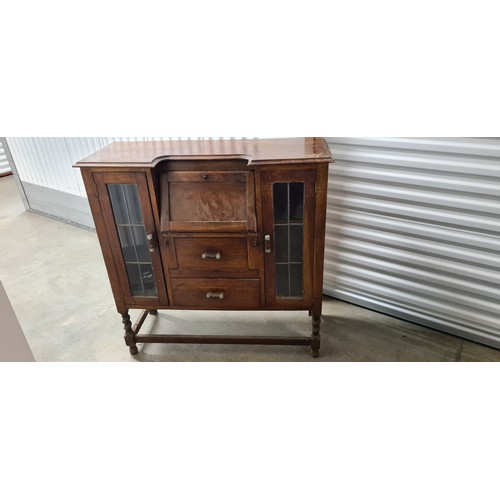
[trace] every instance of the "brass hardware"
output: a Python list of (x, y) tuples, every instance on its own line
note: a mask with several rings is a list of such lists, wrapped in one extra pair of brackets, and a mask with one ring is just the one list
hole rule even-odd
[(203, 177), (203, 179), (207, 181), (208, 179), (208, 175), (204, 174)]
[(219, 252), (204, 252), (202, 255), (202, 259), (207, 259), (220, 260), (221, 258), (221, 253)]
[(224, 297), (224, 293), (222, 292), (209, 292), (206, 294), (206, 298), (209, 299), (218, 299), (222, 300)]
[(147, 234), (148, 247), (150, 252), (153, 253), (156, 246), (156, 242), (155, 239), (154, 234), (150, 233), (152, 234)]
[(265, 235), (264, 239), (265, 243), (265, 253), (271, 253), (271, 236), (269, 235)]
[(259, 239), (257, 235), (250, 235), (249, 238), (251, 238), (251, 245), (254, 247), (258, 247), (259, 245)]

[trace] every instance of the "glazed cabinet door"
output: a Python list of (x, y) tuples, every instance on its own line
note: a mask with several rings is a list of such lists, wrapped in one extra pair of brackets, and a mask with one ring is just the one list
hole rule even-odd
[(262, 194), (264, 250), (266, 285), (266, 304), (271, 307), (309, 308), (312, 302), (315, 202), (316, 170), (292, 171), (262, 171)]
[(129, 306), (155, 306), (168, 305), (167, 295), (158, 245), (158, 237), (153, 215), (146, 177), (144, 173), (94, 173), (94, 181), (97, 188), (101, 211), (106, 229), (125, 302)]

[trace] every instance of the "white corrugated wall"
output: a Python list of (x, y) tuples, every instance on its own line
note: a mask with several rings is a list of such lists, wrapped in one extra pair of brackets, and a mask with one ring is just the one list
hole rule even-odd
[(500, 348), (500, 138), (330, 138), (329, 143), (336, 161), (330, 170), (329, 200), (325, 271), (325, 293), (350, 302)]
[(77, 160), (80, 153), (85, 156), (105, 146), (100, 138), (42, 138), (9, 137), (7, 140), (20, 181), (80, 196), (86, 196), (81, 176), (77, 170), (72, 168), (72, 163)]
[(0, 176), (5, 175), (11, 172), (10, 166), (6, 156), (2, 142), (0, 140)]
[[(325, 278), (325, 292), (329, 295), (438, 329), (500, 347), (500, 182), (500, 139), (453, 138), (331, 138), (329, 142), (337, 162), (331, 169), (330, 179)], [(71, 168), (73, 163), (115, 140), (160, 140), (179, 139), (168, 137), (108, 137), (104, 138), (7, 138), (21, 181), (82, 197), (86, 197), (79, 170)]]

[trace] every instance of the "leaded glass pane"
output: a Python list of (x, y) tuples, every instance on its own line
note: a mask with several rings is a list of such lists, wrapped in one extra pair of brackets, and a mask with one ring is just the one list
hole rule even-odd
[(288, 183), (275, 183), (273, 186), (274, 210), (274, 219), (275, 223), (287, 223), (288, 219)]
[(147, 244), (146, 231), (144, 224), (137, 186), (133, 184), (108, 184), (108, 190), (111, 204), (125, 263), (132, 296), (158, 296), (154, 278), (151, 257)]
[(274, 237), (274, 248), (276, 267), (276, 296), (280, 298), (300, 298), (304, 296), (303, 281), (304, 212), (304, 183), (299, 182), (291, 183), (274, 183), (273, 189)]

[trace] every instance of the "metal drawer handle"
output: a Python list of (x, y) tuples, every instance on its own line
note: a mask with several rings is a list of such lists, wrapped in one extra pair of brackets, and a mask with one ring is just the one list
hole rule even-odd
[(221, 253), (219, 252), (204, 252), (202, 255), (202, 259), (207, 259), (220, 260), (221, 258)]
[(209, 299), (218, 299), (222, 300), (224, 297), (224, 293), (222, 292), (209, 292), (206, 294), (206, 298)]

